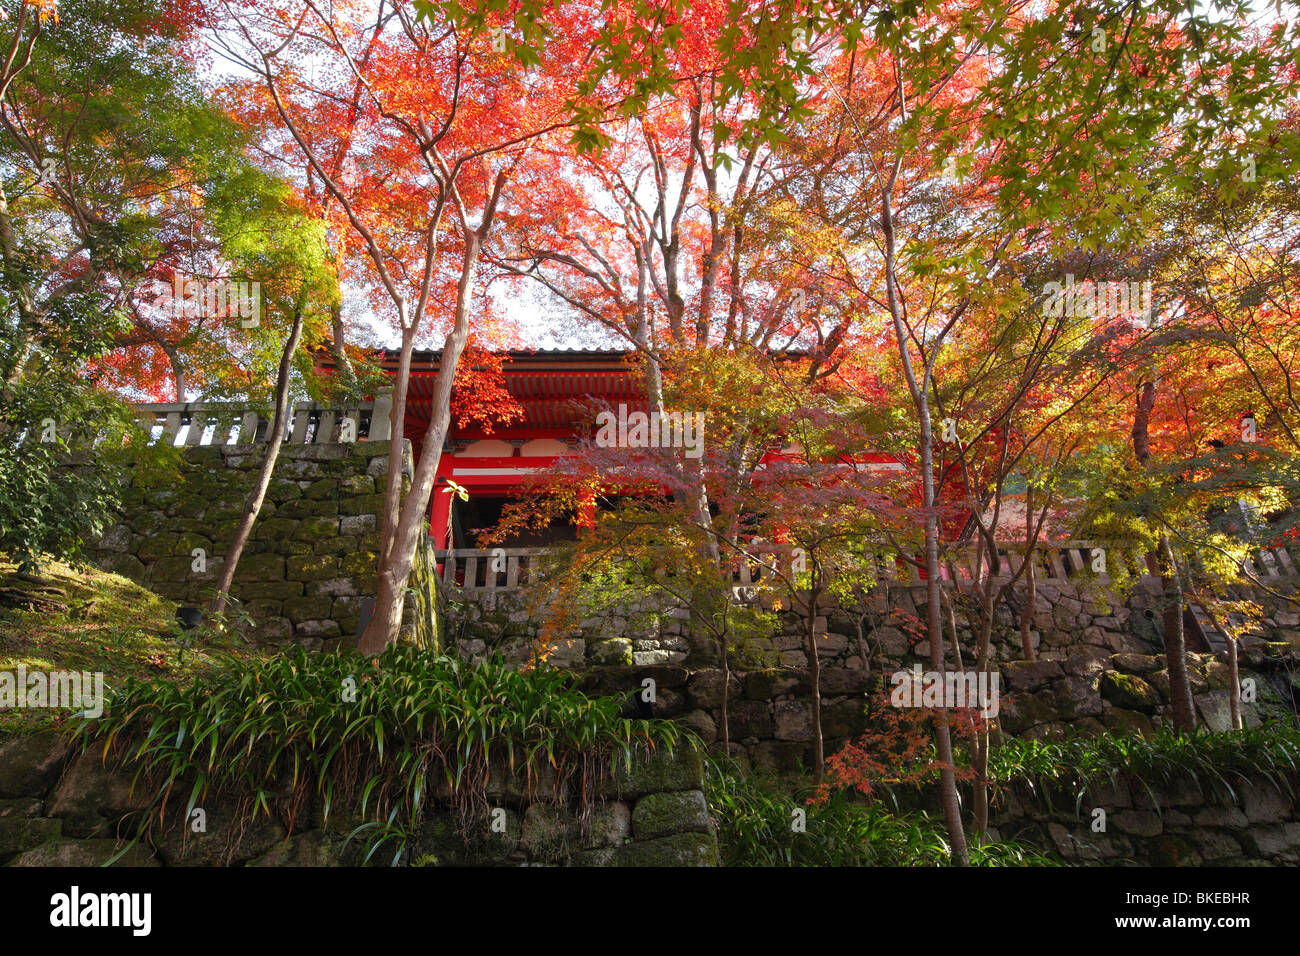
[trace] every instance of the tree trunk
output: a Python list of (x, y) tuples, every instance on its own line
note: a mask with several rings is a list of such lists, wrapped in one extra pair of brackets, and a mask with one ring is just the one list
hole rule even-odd
[(1027, 485), (1026, 500), (1026, 548), (1023, 559), (1027, 564), (1025, 570), (1026, 587), (1025, 594), (1025, 605), (1021, 615), (1020, 630), (1024, 659), (1031, 662), (1035, 660), (1035, 652), (1032, 644), (1031, 627), (1036, 607), (1036, 574), (1030, 528), (1033, 513), (1032, 500), (1032, 485)]
[(160, 342), (161, 347), (168, 359), (172, 371), (175, 393), (175, 403), (182, 403), (186, 401), (187, 383), (183, 364), (178, 351), (173, 346)]
[(825, 758), (821, 714), (820, 677), (820, 665), (819, 654), (816, 644), (816, 617), (819, 603), (820, 589), (810, 587), (805, 630), (809, 667), (811, 706), (811, 720), (814, 750), (813, 785), (819, 788), (823, 782)]
[[(886, 295), (901, 363), (918, 416), (919, 436), (919, 466), (921, 470), (924, 520), (927, 610), (927, 625), (932, 669), (943, 678), (944, 660), (941, 615), (938, 546), (938, 518), (935, 508), (935, 489), (933, 451), (933, 430), (928, 401), (929, 371), (927, 367), (924, 381), (918, 381), (912, 364), (897, 286), (895, 240), (890, 191), (893, 179), (881, 195), (881, 228), (884, 239)], [(942, 710), (935, 727), (936, 744), (940, 763), (940, 788), (946, 828), (951, 844), (951, 857), (954, 864), (968, 867), (969, 859), (955, 778), (950, 728), (947, 722), (947, 710)]]
[(210, 612), (215, 616), (224, 614), (230, 589), (238, 564), (258, 516), (271, 481), (287, 427), (289, 391), (293, 356), (297, 350), (303, 326), (302, 310), (295, 310), (291, 332), (283, 349), (277, 372), (274, 417), (265, 455), (255, 483), (247, 498), (241, 519), (227, 550), (216, 593), (210, 605)]
[(964, 669), (964, 662), (958, 636), (954, 595), (950, 595), (947, 604), (951, 645), (954, 655), (954, 661), (958, 670)]
[(871, 670), (871, 665), (869, 653), (864, 634), (865, 613), (860, 613), (856, 615), (856, 640), (859, 658), (862, 663), (862, 668), (865, 674), (870, 674)]
[(403, 329), (403, 343), (390, 418), (391, 428), (388, 479), (374, 616), (359, 640), (356, 648), (366, 655), (376, 655), (399, 638), (407, 583), (413, 568), (418, 536), (424, 532), (433, 484), (450, 421), (450, 396), (456, 370), (467, 339), (470, 303), (482, 239), (472, 232), (466, 240), (453, 329), (445, 339), (431, 395), (431, 416), (408, 494), (402, 499), (402, 458), (405, 409), (416, 329), (414, 321)]
[[(927, 624), (932, 669), (942, 680), (945, 668), (943, 633), (941, 619), (937, 516), (934, 509), (934, 487), (930, 420), (928, 408), (923, 402), (921, 410), (921, 459), (925, 521)], [(952, 860), (958, 866), (969, 866), (967, 842), (961, 819), (961, 812), (956, 785), (952, 742), (947, 708), (942, 708), (936, 722), (936, 742), (941, 769), (940, 774), (941, 796), (946, 826), (952, 845)]]
[(345, 327), (343, 321), (341, 304), (336, 302), (331, 307), (331, 337), (329, 347), (342, 380), (342, 388), (345, 393), (351, 396), (356, 386), (356, 378), (355, 371), (346, 351)]
[[(432, 493), (434, 479), (449, 425), (450, 413), (446, 398), (439, 400), (439, 385), (435, 383), (432, 417), (407, 496), (396, 511), (385, 514), (385, 526), (391, 525), (388, 548), (381, 554), (374, 616), (356, 646), (363, 654), (376, 655), (399, 638), (405, 598), (405, 590), (414, 566), (414, 557), (419, 535), (426, 532), (428, 503)], [(464, 336), (449, 335), (444, 346), (438, 378), (441, 383), (445, 368), (454, 368), (464, 344)], [(402, 482), (401, 457), (403, 442), (400, 433), (393, 433), (391, 440), (394, 446), (389, 456), (397, 456), (398, 466), (395, 480), (399, 496)], [(452, 372), (447, 370), (448, 391)]]
[(1183, 612), (1184, 606), (1181, 582), (1176, 560), (1167, 535), (1161, 534), (1159, 549), (1159, 558), (1164, 608), (1165, 654), (1170, 683), (1171, 705), (1175, 727), (1181, 731), (1189, 733), (1195, 730), (1196, 720), (1187, 665)]
[(1236, 636), (1225, 633), (1227, 648), (1228, 662), (1232, 687), (1230, 698), (1230, 718), (1232, 730), (1243, 730), (1243, 721), (1241, 707), (1241, 686)]
[[(1176, 563), (1167, 533), (1160, 531), (1156, 560), (1162, 586), (1165, 656), (1170, 682), (1171, 708), (1175, 727), (1184, 732), (1192, 732), (1196, 723), (1187, 668), (1183, 616), (1183, 599)], [(1142, 382), (1136, 406), (1132, 435), (1135, 457), (1141, 467), (1146, 468), (1150, 459), (1149, 422), (1156, 398), (1156, 385), (1154, 381)]]
[[(986, 720), (977, 735), (972, 762), (976, 776), (973, 798), (973, 828), (979, 840), (987, 830), (988, 824), (988, 792), (989, 788), (988, 765), (990, 754), (990, 729)], [(992, 597), (993, 575), (991, 569), (980, 593), (981, 605), (980, 633), (977, 644), (977, 655), (976, 670), (978, 676), (990, 672), (991, 649), (991, 635), (993, 624), (993, 602)]]
[(730, 757), (729, 706), (729, 690), (730, 668), (727, 635), (724, 631), (720, 639), (722, 674), (722, 691), (720, 717), (723, 748), (725, 754)]

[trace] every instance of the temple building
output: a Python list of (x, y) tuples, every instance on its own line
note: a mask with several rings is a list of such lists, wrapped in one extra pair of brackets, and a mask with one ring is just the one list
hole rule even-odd
[[(549, 467), (557, 458), (574, 450), (583, 434), (593, 434), (592, 403), (648, 413), (645, 382), (633, 352), (626, 350), (515, 350), (499, 353), (503, 386), (522, 411), (522, 417), (503, 424), (465, 422), (454, 410), (430, 502), (429, 533), (437, 549), (475, 550), (477, 534), (496, 525), (507, 502), (519, 492), (526, 476)], [(418, 459), (429, 423), (439, 352), (418, 350), (413, 356), (403, 435), (411, 441), (414, 456)], [(583, 519), (580, 515), (574, 523), (514, 537), (504, 545), (510, 548), (537, 548), (576, 536)], [(856, 460), (874, 470), (901, 471), (908, 466), (893, 456), (866, 450)], [(399, 356), (394, 350), (380, 355), (380, 367), (395, 377)], [(470, 492), (467, 501), (443, 492), (450, 480)], [(772, 449), (768, 458), (777, 459), (794, 449)]]
[[(477, 533), (496, 524), (507, 501), (517, 493), (526, 475), (547, 467), (578, 444), (580, 434), (591, 428), (588, 402), (595, 401), (646, 411), (645, 384), (631, 352), (619, 350), (543, 350), (506, 352), (502, 357), (502, 374), (505, 389), (523, 411), (523, 418), (499, 425), (468, 424), (465, 428), (454, 414), (438, 468), (430, 515), (429, 533), (440, 548), (446, 545), (449, 526), (455, 549), (474, 548)], [(418, 460), (431, 414), (431, 396), (438, 365), (438, 352), (418, 352), (413, 356), (404, 430)], [(544, 533), (511, 539), (512, 547), (537, 547), (576, 535), (577, 527), (548, 528)], [(448, 479), (468, 489), (469, 501), (442, 492)], [(398, 354), (388, 351), (381, 360), (382, 368), (396, 374)]]

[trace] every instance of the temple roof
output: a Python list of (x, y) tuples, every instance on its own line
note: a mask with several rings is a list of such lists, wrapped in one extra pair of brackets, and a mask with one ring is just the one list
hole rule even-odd
[[(635, 354), (631, 349), (520, 349), (502, 350), (496, 354), (506, 357), (506, 369), (530, 366), (538, 366), (559, 370), (570, 366), (577, 367), (592, 365), (604, 368), (627, 365)], [(442, 350), (416, 350), (412, 356), (412, 372), (430, 373), (436, 372)], [(386, 350), (381, 353), (380, 364), (385, 368), (396, 368), (400, 354), (397, 350)]]
[[(643, 408), (645, 404), (645, 382), (635, 367), (635, 352), (625, 349), (539, 350), (504, 350), (503, 375), (506, 389), (525, 411), (524, 421), (512, 423), (502, 431), (575, 430), (579, 418), (589, 419), (591, 415), (580, 411), (581, 403), (591, 399)], [(420, 350), (412, 354), (412, 369), (407, 402), (406, 436), (417, 441), (425, 432), (430, 417), (432, 392), (441, 352), (437, 350)], [(383, 369), (395, 372), (401, 354), (395, 350), (385, 350), (378, 360)], [(452, 422), (452, 435), (462, 433)]]

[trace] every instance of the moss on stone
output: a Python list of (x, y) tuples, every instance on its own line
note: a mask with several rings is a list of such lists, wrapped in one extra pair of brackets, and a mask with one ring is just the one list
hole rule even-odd
[(283, 538), (293, 533), (300, 522), (296, 519), (280, 515), (271, 518), (259, 519), (253, 530), (253, 537), (258, 540), (274, 540)]
[(286, 573), (286, 566), (284, 557), (272, 554), (256, 554), (244, 556), (235, 572), (235, 581), (243, 582), (284, 580)]
[(159, 531), (152, 534), (147, 534), (136, 551), (139, 558), (146, 561), (176, 554), (176, 547), (180, 537), (171, 531)]
[(687, 833), (641, 842), (636, 842), (607, 851), (587, 851), (592, 854), (608, 853), (608, 861), (605, 865), (616, 867), (658, 867), (713, 866), (719, 865), (716, 843), (710, 835), (699, 833)]
[(339, 562), (335, 557), (311, 554), (287, 558), (285, 576), (290, 580), (312, 580), (331, 577), (337, 575), (339, 570)]
[(357, 576), (375, 572), (377, 567), (377, 556), (371, 552), (362, 551), (343, 556), (338, 563), (339, 570), (345, 575)]
[(629, 640), (618, 638), (595, 643), (589, 652), (593, 662), (600, 665), (626, 666), (632, 664), (632, 645)]
[(616, 766), (615, 791), (621, 797), (634, 797), (649, 793), (666, 791), (699, 790), (703, 788), (704, 774), (703, 755), (697, 751), (679, 749), (670, 755), (661, 751), (656, 751), (640, 762), (635, 762), (630, 769), (621, 765)]
[(339, 482), (334, 479), (320, 479), (311, 483), (304, 493), (304, 497), (310, 500), (322, 500), (336, 498), (339, 492)]
[(310, 541), (332, 538), (338, 535), (339, 529), (339, 518), (323, 516), (304, 519), (299, 524), (296, 530), (291, 533), (295, 539)]
[(282, 614), (294, 622), (326, 619), (331, 616), (333, 601), (327, 596), (315, 596), (313, 597), (293, 597), (283, 601)]
[(267, 497), (271, 500), (278, 503), (291, 501), (302, 497), (302, 491), (296, 482), (283, 479), (273, 479), (268, 488)]
[(183, 533), (177, 535), (172, 554), (180, 556), (193, 556), (194, 549), (202, 549), (205, 554), (210, 557), (214, 554), (214, 544), (212, 540), (205, 536), (193, 533)]
[(375, 479), (367, 475), (350, 475), (339, 480), (339, 487), (344, 495), (372, 495), (377, 491)]
[(1150, 719), (1146, 714), (1117, 707), (1103, 714), (1101, 719), (1103, 724), (1108, 730), (1117, 731), (1123, 734), (1139, 734), (1145, 737), (1152, 736), (1156, 731)]
[(192, 567), (193, 559), (189, 557), (171, 556), (158, 559), (153, 563), (151, 571), (151, 578), (153, 582), (187, 582), (193, 575)]
[(413, 843), (410, 859), (414, 860), (427, 855), (435, 857), (441, 865), (459, 865), (482, 866), (502, 863), (514, 852), (520, 841), (522, 830), (519, 814), (508, 808), (492, 808), (501, 811), (495, 818), (499, 825), (493, 830), (493, 816), (470, 821), (464, 834), (451, 814), (438, 814), (425, 822)]
[(384, 495), (373, 494), (341, 499), (339, 506), (340, 515), (382, 514), (384, 507)]
[(645, 840), (688, 832), (709, 832), (708, 807), (702, 792), (697, 790), (651, 793), (642, 797), (637, 801), (632, 814), (633, 835), (636, 840)]
[(302, 581), (255, 581), (245, 583), (239, 587), (237, 596), (244, 601), (263, 599), (277, 600), (281, 601), (302, 596), (304, 585)]
[(289, 518), (303, 518), (338, 515), (338, 502), (331, 500), (315, 500), (299, 499), (285, 502), (281, 505), (277, 513), (281, 516)]
[(1107, 671), (1102, 674), (1099, 681), (1099, 687), (1102, 698), (1121, 708), (1149, 713), (1154, 712), (1161, 704), (1160, 694), (1149, 683), (1134, 674), (1126, 674), (1115, 671)]

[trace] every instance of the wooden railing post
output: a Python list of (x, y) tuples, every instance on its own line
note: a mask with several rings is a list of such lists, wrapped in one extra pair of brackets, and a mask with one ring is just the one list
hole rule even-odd
[(304, 444), (310, 415), (311, 405), (304, 402), (297, 405), (294, 414), (290, 439), (290, 444)]

